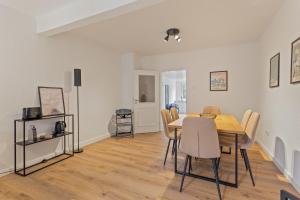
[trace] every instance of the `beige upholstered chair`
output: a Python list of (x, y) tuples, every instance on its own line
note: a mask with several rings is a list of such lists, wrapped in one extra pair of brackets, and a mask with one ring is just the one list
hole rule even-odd
[(241, 127), (245, 130), (248, 122), (252, 113), (252, 110), (248, 109), (249, 110), (246, 110), (242, 119), (241, 123)]
[[(179, 115), (176, 108), (174, 107), (173, 106), (170, 110), (171, 116), (172, 116), (172, 120), (174, 121), (178, 119), (179, 119)], [(182, 135), (182, 131), (181, 130), (183, 129), (180, 128), (176, 129), (181, 132)], [(178, 149), (180, 146), (180, 144), (181, 140), (179, 140), (178, 145)]]
[(184, 169), (180, 187), (180, 193), (182, 189), (186, 173), (187, 167), (188, 162), (191, 162), (191, 157), (200, 158), (211, 159), (212, 161), (218, 192), (219, 197), (221, 200), (221, 194), (219, 185), (218, 166), (218, 160), (220, 157), (220, 152), (218, 135), (215, 123), (213, 119), (203, 118), (192, 118), (186, 117), (183, 122), (183, 131), (184, 133), (181, 137), (181, 151), (186, 154)]
[[(173, 121), (170, 114), (169, 110), (165, 109), (162, 109), (161, 112), (162, 119), (163, 123), (165, 136), (169, 139), (164, 161), (164, 165), (165, 165), (168, 154), (170, 143), (172, 141), (173, 141), (172, 154), (174, 154), (175, 145), (174, 141), (175, 137), (175, 133), (174, 129), (168, 127), (168, 124), (172, 122)], [(179, 131), (177, 131), (177, 139), (180, 140), (181, 136), (181, 132)]]
[[(253, 110), (249, 109), (247, 110), (246, 110), (244, 114), (241, 122), (241, 126), (245, 132), (246, 127), (252, 113), (252, 111)], [(222, 137), (223, 140), (222, 141), (226, 140), (227, 138), (225, 137), (233, 137), (232, 133), (231, 135), (222, 134), (222, 135), (219, 136)], [(226, 153), (227, 152), (223, 152), (223, 147), (225, 146), (221, 146), (221, 151), (222, 153)], [(229, 147), (229, 155), (231, 152), (231, 147)]]
[(172, 117), (173, 120), (175, 120), (179, 119), (179, 115), (176, 108), (174, 107), (173, 106), (170, 110)]
[(257, 131), (257, 127), (259, 122), (260, 116), (260, 114), (256, 112), (253, 112), (250, 117), (246, 127), (245, 132), (247, 137), (246, 140), (243, 140), (243, 143), (240, 144), (240, 148), (243, 149), (247, 149), (251, 148), (251, 147), (255, 142), (256, 135)]
[(205, 107), (204, 108), (202, 114), (210, 114), (217, 115), (221, 114), (221, 111), (219, 107), (217, 106), (207, 106)]
[[(256, 112), (253, 112), (250, 117), (247, 124), (245, 129), (245, 133), (244, 137), (240, 137), (238, 142), (239, 144), (238, 145), (240, 149), (242, 157), (243, 157), (246, 168), (249, 171), (251, 178), (253, 186), (255, 186), (255, 183), (252, 172), (249, 159), (248, 157), (247, 150), (251, 148), (255, 141), (257, 127), (259, 122), (260, 116), (260, 114)], [(220, 137), (220, 145), (223, 146), (234, 146), (234, 139), (229, 137)]]

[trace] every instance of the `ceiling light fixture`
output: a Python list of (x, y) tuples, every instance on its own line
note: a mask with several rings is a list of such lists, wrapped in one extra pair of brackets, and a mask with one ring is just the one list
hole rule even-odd
[(178, 28), (171, 28), (166, 31), (167, 35), (164, 39), (164, 42), (168, 42), (171, 35), (172, 36), (173, 36), (175, 40), (179, 43), (182, 39), (179, 35), (180, 31)]
[(164, 42), (168, 42), (169, 38), (169, 35), (168, 35), (164, 38)]

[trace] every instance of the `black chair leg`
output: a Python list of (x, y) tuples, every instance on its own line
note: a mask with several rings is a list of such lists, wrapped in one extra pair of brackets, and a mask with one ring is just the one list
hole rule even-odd
[(213, 169), (215, 176), (217, 188), (218, 192), (219, 200), (223, 200), (222, 199), (220, 188), (219, 183), (218, 166), (218, 159), (216, 158), (214, 159), (212, 159)]
[(191, 173), (192, 169), (192, 158), (193, 157), (189, 156), (189, 175)]
[(244, 161), (245, 167), (246, 167), (246, 171), (248, 171), (248, 167), (246, 159), (245, 154), (243, 149), (240, 149), (241, 155)]
[(172, 151), (172, 157), (175, 153), (175, 140), (173, 140)]
[(187, 166), (188, 161), (190, 156), (188, 155), (187, 154), (185, 161), (184, 169), (182, 178), (180, 188), (180, 192), (182, 192), (183, 185), (186, 174)]
[(220, 156), (218, 159), (217, 157), (217, 169), (219, 170), (221, 158)]
[(253, 186), (255, 187), (255, 183), (251, 168), (250, 163), (248, 156), (247, 151), (246, 149), (242, 150), (244, 151), (244, 155), (246, 159), (246, 161), (248, 168), (251, 178)]
[(243, 151), (241, 148), (240, 151), (242, 158), (244, 158)]
[(168, 154), (170, 144), (171, 140), (172, 139), (169, 139), (168, 144), (166, 151), (164, 162), (164, 167), (165, 165)]
[(178, 150), (180, 148), (180, 144), (181, 140), (180, 138), (178, 141)]

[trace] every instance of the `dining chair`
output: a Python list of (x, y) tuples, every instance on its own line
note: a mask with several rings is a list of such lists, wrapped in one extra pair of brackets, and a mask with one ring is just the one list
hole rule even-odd
[(181, 139), (181, 152), (185, 153), (186, 155), (183, 174), (180, 187), (180, 192), (182, 192), (184, 180), (187, 173), (187, 166), (188, 162), (191, 162), (191, 158), (193, 157), (197, 158), (210, 159), (212, 162), (218, 193), (219, 199), (222, 199), (221, 194), (219, 183), (218, 166), (218, 161), (220, 157), (220, 152), (218, 135), (215, 123), (213, 119), (205, 118), (198, 118), (186, 117), (183, 122), (183, 129), (184, 134), (182, 134)]
[[(256, 112), (253, 112), (250, 117), (246, 126), (245, 131), (246, 134), (239, 138), (238, 142), (238, 146), (241, 152), (246, 168), (247, 172), (248, 170), (254, 187), (255, 183), (250, 163), (248, 155), (247, 150), (249, 150), (255, 142), (255, 139), (257, 131), (257, 127), (259, 122), (260, 116), (260, 114)], [(221, 136), (220, 138), (219, 136), (220, 146), (228, 146), (233, 147), (235, 143), (233, 137), (229, 138), (230, 137), (225, 137), (225, 138)]]
[(252, 111), (253, 110), (250, 109), (246, 110), (244, 114), (241, 122), (241, 126), (243, 129), (244, 130), (245, 130), (249, 120), (252, 113)]
[[(252, 113), (252, 111), (253, 110), (250, 109), (246, 110), (243, 116), (242, 120), (240, 124), (244, 131), (245, 131), (247, 125), (249, 120)], [(231, 154), (231, 147), (227, 147), (229, 148), (229, 152), (223, 152), (223, 147), (225, 146), (221, 146), (221, 153)], [(231, 133), (231, 135), (222, 134), (221, 137), (224, 137), (224, 139), (227, 137), (233, 137)]]
[(219, 107), (217, 106), (205, 106), (203, 109), (202, 115), (203, 114), (207, 114), (220, 115), (221, 113), (221, 111)]
[[(170, 110), (171, 116), (172, 116), (172, 120), (174, 121), (180, 118), (179, 117), (178, 111), (176, 107), (172, 107)], [(181, 140), (179, 140), (178, 144), (178, 148), (180, 148), (180, 144)], [(177, 130), (181, 131), (181, 130), (179, 127)]]
[[(173, 142), (172, 153), (173, 156), (175, 149), (175, 141), (174, 143), (175, 137), (175, 132), (174, 128), (167, 127), (169, 126), (167, 125), (173, 121), (170, 114), (169, 110), (165, 109), (162, 109), (161, 112), (162, 119), (163, 123), (165, 136), (169, 139), (168, 141), (168, 145), (166, 151), (164, 161), (164, 165), (165, 165), (168, 154), (169, 149), (171, 141)], [(180, 142), (181, 138), (181, 131), (179, 130), (177, 130), (177, 138)]]
[(177, 109), (174, 107), (173, 106), (170, 110), (171, 114), (173, 120), (175, 120), (179, 119), (179, 115)]

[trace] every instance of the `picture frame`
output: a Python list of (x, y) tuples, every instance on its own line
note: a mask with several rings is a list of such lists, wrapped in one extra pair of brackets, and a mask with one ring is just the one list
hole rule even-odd
[(272, 88), (279, 87), (280, 83), (280, 53), (275, 54), (270, 60), (270, 68), (269, 87)]
[(291, 66), (290, 83), (292, 84), (296, 84), (300, 83), (300, 37), (293, 42), (292, 41), (291, 48)]
[(212, 71), (214, 72), (210, 72), (210, 91), (228, 91), (228, 71)]
[(38, 89), (40, 103), (41, 111), (42, 116), (45, 117), (52, 116), (65, 115), (65, 105), (64, 101), (63, 88), (57, 87), (45, 87), (39, 86)]

